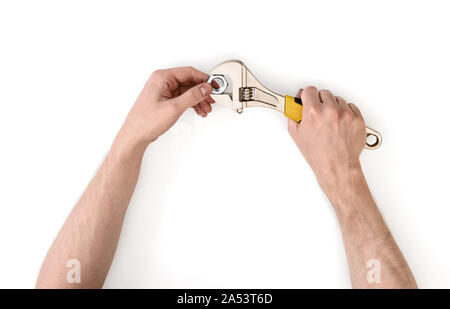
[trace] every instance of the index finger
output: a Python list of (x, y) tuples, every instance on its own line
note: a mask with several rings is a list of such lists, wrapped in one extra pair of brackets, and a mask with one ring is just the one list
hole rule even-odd
[(321, 104), (321, 103), (318, 90), (313, 86), (308, 86), (302, 91), (301, 96), (302, 102), (304, 106), (307, 106), (311, 104)]
[(194, 85), (202, 83), (206, 81), (209, 75), (189, 66), (185, 66), (187, 67), (180, 67), (168, 69), (168, 73), (174, 77), (180, 86), (181, 85)]

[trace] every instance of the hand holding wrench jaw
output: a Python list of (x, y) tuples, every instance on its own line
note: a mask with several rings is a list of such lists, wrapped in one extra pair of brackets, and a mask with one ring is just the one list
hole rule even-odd
[[(268, 107), (282, 112), (285, 116), (298, 122), (302, 119), (302, 103), (300, 98), (296, 98), (289, 96), (283, 96), (276, 93), (263, 86), (256, 78), (250, 70), (239, 60), (230, 60), (217, 65), (211, 72), (208, 83), (215, 83), (211, 97), (218, 104), (242, 113), (244, 108), (251, 107)], [(381, 145), (382, 139), (380, 133), (370, 128), (366, 127), (366, 149), (376, 149)], [(369, 143), (368, 139), (375, 137), (375, 141)]]

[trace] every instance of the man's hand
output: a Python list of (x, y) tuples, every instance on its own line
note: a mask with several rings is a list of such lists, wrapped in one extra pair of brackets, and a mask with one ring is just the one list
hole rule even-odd
[(133, 137), (134, 141), (147, 145), (156, 139), (168, 130), (189, 107), (193, 107), (199, 116), (205, 117), (212, 110), (210, 104), (214, 102), (210, 97), (212, 90), (212, 86), (204, 82), (208, 79), (208, 75), (191, 67), (175, 68), (155, 71), (148, 80), (136, 101), (125, 122), (123, 129), (129, 137)]
[(319, 91), (314, 87), (311, 86), (299, 91), (297, 96), (301, 97), (303, 104), (303, 118), (300, 124), (290, 119), (288, 127), (290, 135), (315, 173), (320, 185), (326, 190), (330, 182), (335, 183), (338, 178), (346, 177), (348, 173), (355, 169), (360, 169), (359, 156), (364, 147), (366, 134), (364, 120), (358, 108), (353, 104), (349, 104), (341, 97), (335, 97), (329, 90), (323, 90)]
[[(137, 181), (143, 156), (147, 145), (169, 129), (186, 109), (193, 107), (199, 115), (206, 116), (211, 110), (212, 100), (209, 96), (212, 90), (211, 86), (205, 83), (208, 75), (190, 67), (156, 71), (152, 74), (134, 105), (102, 165), (74, 208), (56, 238), (43, 263), (36, 286), (40, 288), (98, 288), (102, 287), (112, 261), (116, 248), (125, 214)], [(78, 280), (67, 277), (67, 262), (76, 259), (80, 266)]]
[(335, 96), (328, 90), (317, 91), (313, 86), (299, 91), (297, 96), (301, 96), (303, 104), (303, 114), (301, 124), (289, 119), (289, 132), (298, 147), (315, 173), (320, 185), (329, 199), (335, 211), (340, 225), (349, 265), (353, 288), (417, 288), (415, 280), (402, 254), (384, 221), (372, 197), (359, 162), (359, 156), (365, 144), (365, 126), (363, 118), (357, 107), (353, 104), (347, 104), (344, 99)]

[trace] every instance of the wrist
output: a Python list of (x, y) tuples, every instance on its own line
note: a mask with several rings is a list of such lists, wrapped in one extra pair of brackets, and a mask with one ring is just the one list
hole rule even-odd
[(366, 193), (370, 194), (362, 169), (358, 161), (358, 163), (348, 167), (339, 169), (331, 169), (318, 175), (316, 174), (319, 184), (331, 203), (336, 212), (345, 212), (343, 213), (351, 212), (352, 208), (355, 204), (353, 199), (354, 199), (356, 193), (361, 194)]
[(323, 164), (320, 168), (314, 170), (315, 174), (320, 186), (326, 192), (324, 193), (338, 191), (344, 186), (347, 186), (348, 184), (360, 179), (362, 177), (364, 177), (361, 166), (359, 161), (357, 161), (352, 164), (332, 165)]
[(141, 160), (149, 143), (141, 140), (126, 129), (126, 127), (122, 127), (115, 139), (112, 146), (109, 155), (122, 162), (128, 162), (132, 161)]

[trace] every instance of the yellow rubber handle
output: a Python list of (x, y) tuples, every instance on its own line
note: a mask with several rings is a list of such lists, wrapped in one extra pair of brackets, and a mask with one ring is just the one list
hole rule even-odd
[(300, 122), (302, 118), (302, 111), (303, 107), (302, 102), (300, 98), (293, 97), (286, 95), (285, 98), (285, 113), (284, 111), (285, 116), (296, 121), (296, 122)]

